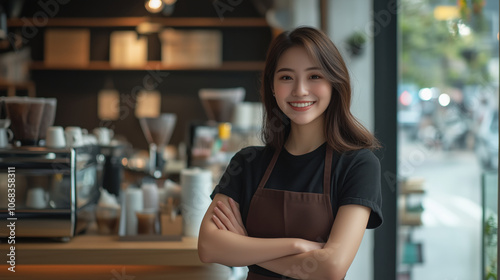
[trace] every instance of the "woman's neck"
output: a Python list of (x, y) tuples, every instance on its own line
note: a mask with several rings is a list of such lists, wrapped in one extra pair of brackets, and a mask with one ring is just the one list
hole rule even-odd
[(298, 125), (292, 122), (291, 127), (290, 133), (285, 143), (285, 147), (288, 152), (294, 155), (300, 155), (308, 153), (316, 149), (323, 144), (326, 140), (324, 133), (323, 126), (323, 119), (319, 119), (313, 122), (306, 125)]

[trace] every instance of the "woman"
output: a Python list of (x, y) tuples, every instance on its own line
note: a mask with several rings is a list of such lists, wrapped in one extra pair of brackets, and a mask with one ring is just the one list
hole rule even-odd
[(230, 266), (249, 266), (248, 279), (273, 279), (290, 277), (296, 279), (343, 279), (356, 254), (366, 228), (375, 228), (382, 224), (380, 178), (380, 163), (371, 150), (378, 147), (378, 141), (350, 114), (351, 87), (347, 68), (338, 50), (325, 34), (313, 28), (303, 27), (290, 32), (284, 32), (273, 41), (268, 52), (261, 88), (261, 95), (265, 108), (263, 135), (266, 147), (250, 147), (243, 149), (234, 156), (212, 195), (213, 200), (202, 222), (198, 246), (200, 259), (204, 262), (224, 264)]

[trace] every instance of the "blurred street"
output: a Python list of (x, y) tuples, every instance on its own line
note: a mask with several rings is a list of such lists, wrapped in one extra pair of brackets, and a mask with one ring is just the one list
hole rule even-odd
[(399, 142), (399, 173), (405, 177), (420, 177), (426, 179), (424, 184), (426, 192), (423, 200), (424, 212), (422, 216), (423, 226), (411, 227), (401, 225), (399, 233), (403, 240), (408, 232), (412, 232), (412, 241), (423, 243), (423, 264), (414, 265), (411, 274), (411, 280), (472, 280), (481, 278), (481, 220), (482, 216), (481, 199), (481, 169), (476, 155), (473, 150), (461, 149), (446, 151), (436, 148), (428, 148), (417, 142), (409, 142), (400, 129)]

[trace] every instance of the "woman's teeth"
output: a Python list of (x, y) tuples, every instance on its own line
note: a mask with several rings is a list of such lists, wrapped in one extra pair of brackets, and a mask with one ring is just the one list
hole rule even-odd
[(296, 107), (306, 107), (311, 105), (315, 102), (302, 102), (300, 103), (290, 103), (291, 106)]

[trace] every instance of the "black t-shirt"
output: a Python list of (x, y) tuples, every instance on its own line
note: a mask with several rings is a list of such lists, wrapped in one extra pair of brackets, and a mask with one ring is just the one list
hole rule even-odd
[[(381, 225), (383, 221), (381, 207), (382, 202), (381, 191), (381, 173), (379, 159), (368, 148), (346, 152), (341, 154), (334, 152), (333, 156), (330, 187), (332, 211), (334, 219), (340, 206), (354, 204), (365, 206), (372, 209), (368, 223), (367, 228), (375, 228)], [(231, 160), (219, 183), (214, 190), (211, 196), (212, 200), (217, 193), (225, 194), (239, 203), (242, 218), (245, 225), (251, 200), (266, 170), (274, 152), (273, 148), (265, 147), (247, 147), (238, 152)], [(298, 192), (323, 193), (323, 178), (326, 149), (326, 142), (314, 151), (303, 155), (292, 155), (284, 147), (264, 188), (293, 191)]]

